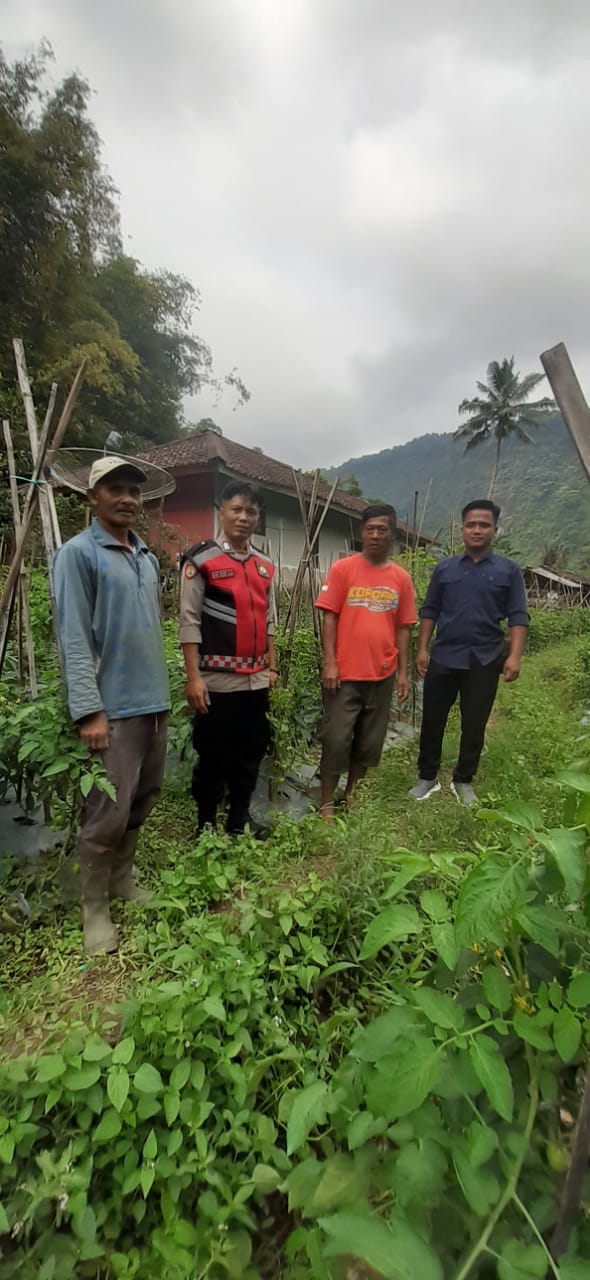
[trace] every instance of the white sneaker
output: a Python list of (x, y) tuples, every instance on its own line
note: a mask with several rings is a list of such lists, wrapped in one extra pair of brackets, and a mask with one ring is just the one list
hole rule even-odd
[(418, 801), (423, 801), (442, 789), (440, 783), (437, 779), (430, 780), (419, 778), (414, 787), (409, 790), (409, 795)]
[(479, 805), (479, 800), (473, 788), (470, 783), (459, 782), (451, 781), (451, 791), (460, 803), (467, 807)]

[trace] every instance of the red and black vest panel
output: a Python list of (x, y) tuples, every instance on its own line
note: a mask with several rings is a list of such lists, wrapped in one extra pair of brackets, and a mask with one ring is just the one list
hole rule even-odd
[(183, 564), (191, 564), (204, 580), (205, 590), (202, 608), (199, 665), (201, 669), (212, 671), (217, 670), (248, 674), (264, 670), (267, 665), (267, 625), (269, 594), (275, 570), (272, 561), (258, 550), (253, 550), (245, 560), (239, 560), (221, 548), (215, 541), (205, 541), (190, 549), (183, 558)]

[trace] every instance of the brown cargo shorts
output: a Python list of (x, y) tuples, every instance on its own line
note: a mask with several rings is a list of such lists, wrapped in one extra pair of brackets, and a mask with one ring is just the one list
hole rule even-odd
[(352, 764), (365, 768), (376, 766), (380, 761), (388, 723), (395, 678), (394, 674), (381, 681), (343, 681), (337, 691), (323, 691), (324, 715), (320, 732), (320, 740), (323, 748), (320, 772), (321, 777), (338, 777), (349, 769)]

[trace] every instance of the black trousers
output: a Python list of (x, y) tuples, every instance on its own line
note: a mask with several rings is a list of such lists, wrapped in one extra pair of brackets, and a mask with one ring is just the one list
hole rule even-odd
[(227, 693), (211, 692), (209, 709), (207, 715), (196, 715), (193, 726), (193, 744), (200, 756), (192, 774), (192, 793), (198, 808), (198, 829), (202, 830), (206, 823), (215, 823), (218, 806), (222, 800), (227, 789), (229, 805), (226, 828), (231, 834), (243, 831), (249, 816), (249, 805), (256, 783), (260, 765), (269, 745), (270, 731), (267, 714), (268, 704), (268, 691), (263, 689)]
[(503, 651), (500, 656), (485, 666), (473, 660), (469, 669), (451, 670), (439, 667), (431, 661), (424, 681), (423, 708), (418, 768), (419, 776), (427, 780), (435, 780), (440, 765), (443, 739), (449, 713), (458, 696), (460, 701), (461, 725), (460, 752), (453, 776), (455, 782), (470, 782), (476, 773), (484, 743), (485, 730), (491, 712), (506, 655)]

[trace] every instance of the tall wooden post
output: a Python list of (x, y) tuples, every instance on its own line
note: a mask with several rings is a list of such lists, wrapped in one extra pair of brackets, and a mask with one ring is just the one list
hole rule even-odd
[(559, 343), (541, 354), (540, 359), (553, 392), (556, 401), (569, 430), (583, 466), (590, 480), (590, 411), (566, 348), (563, 343)]
[[(34, 402), (27, 369), (24, 347), (21, 339), (14, 339), (13, 342), (19, 385), (24, 406), (31, 451), (31, 456), (33, 460), (37, 457), (39, 449), (39, 435)], [(38, 496), (39, 508), (47, 561), (50, 572), (53, 554), (61, 542), (53, 493), (47, 485), (41, 485)], [(53, 384), (51, 390), (49, 413), (52, 417), (57, 391), (57, 384)]]

